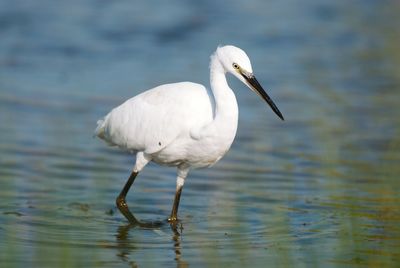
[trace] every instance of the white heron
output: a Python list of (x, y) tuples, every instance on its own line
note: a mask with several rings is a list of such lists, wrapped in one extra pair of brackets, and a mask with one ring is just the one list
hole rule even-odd
[(124, 216), (131, 222), (137, 222), (126, 204), (126, 195), (139, 172), (151, 161), (163, 165), (177, 167), (176, 191), (172, 210), (168, 221), (176, 223), (180, 197), (185, 180), (191, 168), (202, 168), (211, 166), (223, 157), (230, 147), (236, 134), (238, 121), (238, 106), (235, 95), (229, 86), (225, 76), (227, 72), (231, 73), (267, 102), (274, 112), (284, 121), (282, 114), (258, 82), (253, 74), (251, 63), (245, 52), (237, 47), (229, 45), (218, 48), (211, 57), (210, 66), (210, 81), (212, 93), (208, 91), (203, 85), (190, 82), (184, 82), (161, 85), (146, 91), (132, 98), (115, 108), (102, 119), (98, 121), (95, 135), (109, 143), (136, 154), (136, 161), (131, 175), (116, 200), (116, 205)]

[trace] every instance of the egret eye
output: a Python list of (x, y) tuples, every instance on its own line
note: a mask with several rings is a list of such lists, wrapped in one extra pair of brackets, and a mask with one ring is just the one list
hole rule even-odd
[(239, 65), (237, 63), (233, 63), (232, 65), (234, 69), (239, 69)]

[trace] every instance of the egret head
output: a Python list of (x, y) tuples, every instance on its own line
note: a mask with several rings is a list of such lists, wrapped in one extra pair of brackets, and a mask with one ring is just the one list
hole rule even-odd
[(249, 58), (245, 52), (241, 49), (235, 46), (227, 45), (228, 46), (218, 47), (216, 53), (216, 54), (225, 72), (231, 73), (250, 88), (253, 92), (257, 93), (260, 97), (266, 101), (274, 112), (283, 120), (284, 119), (281, 113), (274, 103), (259, 83), (255, 77), (253, 73), (251, 63)]

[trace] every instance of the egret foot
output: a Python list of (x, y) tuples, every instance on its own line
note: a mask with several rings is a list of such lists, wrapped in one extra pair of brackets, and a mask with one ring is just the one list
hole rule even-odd
[(179, 221), (177, 217), (173, 216), (171, 216), (166, 220), (170, 223), (177, 223)]
[(168, 219), (169, 222), (177, 222), (178, 220), (177, 216), (180, 199), (181, 194), (182, 190), (182, 189), (184, 187), (180, 186), (178, 187), (176, 192), (173, 206), (170, 217)]
[(116, 200), (116, 204), (118, 208), (120, 211), (130, 223), (134, 224), (138, 224), (139, 222), (133, 215), (130, 211), (126, 202), (126, 195), (134, 181), (138, 173), (138, 172), (133, 171), (130, 176), (127, 182), (119, 195)]

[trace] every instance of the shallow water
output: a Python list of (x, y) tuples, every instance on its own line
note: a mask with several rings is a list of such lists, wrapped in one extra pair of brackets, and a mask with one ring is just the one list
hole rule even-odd
[[(170, 1), (164, 4), (149, 1), (133, 4), (129, 1), (70, 1), (56, 4), (52, 1), (3, 1), (0, 7), (0, 267), (74, 267), (93, 266), (98, 267), (223, 266), (323, 266), (399, 266), (400, 260), (400, 104), (399, 2), (395, 1), (307, 1), (247, 1), (245, 7), (239, 0), (228, 3)], [(238, 96), (240, 119), (237, 137), (229, 153), (211, 169), (191, 171), (184, 188), (179, 211), (181, 222), (177, 227), (164, 222), (171, 209), (175, 186), (175, 170), (151, 164), (140, 174), (128, 196), (128, 203), (135, 216), (146, 222), (162, 221), (162, 225), (156, 228), (131, 227), (114, 206), (115, 199), (129, 175), (134, 162), (133, 157), (92, 138), (96, 120), (127, 98), (158, 84), (186, 80), (208, 84), (208, 62), (210, 53), (221, 43), (238, 45), (248, 52), (258, 79), (267, 89), (287, 121), (281, 122), (260, 99), (232, 78), (228, 80)]]

